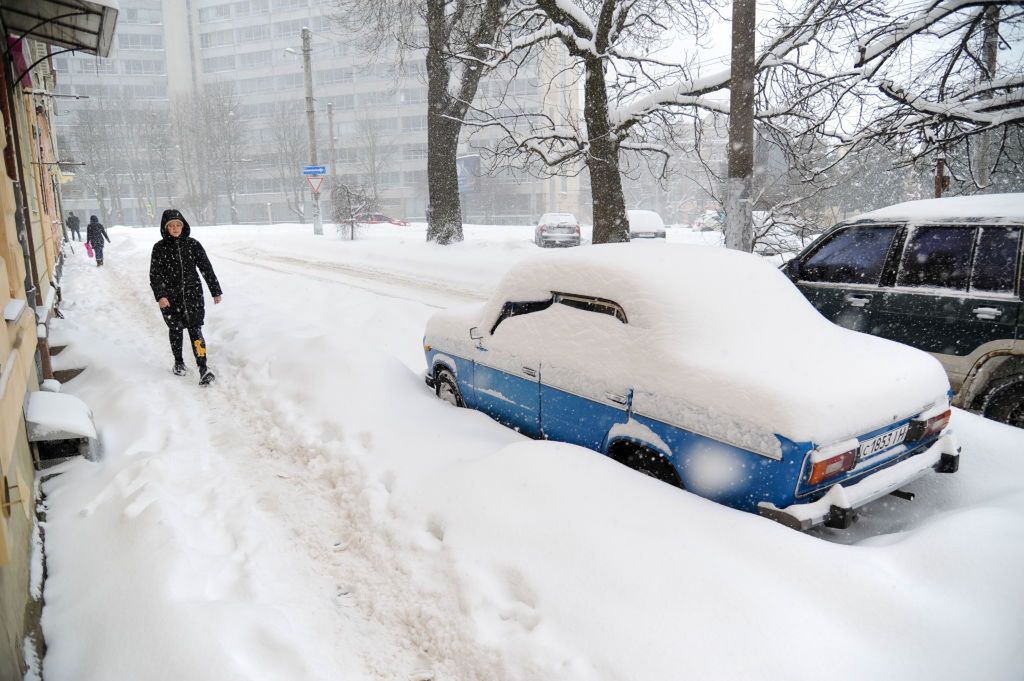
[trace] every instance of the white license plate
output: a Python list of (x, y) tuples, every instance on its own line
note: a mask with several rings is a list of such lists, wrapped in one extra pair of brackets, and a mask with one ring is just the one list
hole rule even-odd
[(902, 443), (905, 439), (909, 428), (909, 424), (905, 424), (900, 427), (877, 436), (861, 444), (859, 458), (862, 459), (870, 456), (876, 453)]

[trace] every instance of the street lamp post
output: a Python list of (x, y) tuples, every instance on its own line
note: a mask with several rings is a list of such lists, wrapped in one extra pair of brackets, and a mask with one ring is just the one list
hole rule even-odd
[[(313, 91), (313, 77), (311, 67), (311, 30), (307, 27), (303, 27), (301, 31), (307, 120), (308, 128), (309, 165), (317, 166), (317, 156), (315, 110)], [(319, 201), (320, 192), (315, 189), (312, 194), (313, 221), (314, 235), (323, 235), (323, 230)]]

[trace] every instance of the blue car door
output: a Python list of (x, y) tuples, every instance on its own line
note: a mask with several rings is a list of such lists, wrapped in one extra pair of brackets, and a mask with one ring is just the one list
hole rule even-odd
[(474, 393), (476, 407), (498, 421), (531, 437), (537, 437), (540, 433), (540, 409), (539, 362), (531, 350), (531, 340), (520, 322), (521, 317), (510, 317), (502, 320), (493, 330), (478, 341), (474, 359)]
[(629, 358), (632, 352), (629, 330), (621, 309), (615, 303), (560, 294), (551, 308), (537, 315), (537, 339), (544, 350), (541, 371), (541, 409), (542, 431), (545, 438), (575, 444), (602, 452), (609, 432), (614, 426), (628, 422), (632, 380)]

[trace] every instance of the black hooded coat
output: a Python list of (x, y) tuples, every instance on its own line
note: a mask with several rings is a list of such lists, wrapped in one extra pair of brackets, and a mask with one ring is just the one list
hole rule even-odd
[[(203, 292), (198, 272), (201, 272), (213, 297), (222, 296), (222, 291), (205, 250), (198, 241), (190, 237), (190, 226), (178, 210), (170, 209), (164, 211), (161, 220), (161, 240), (153, 245), (150, 272), (150, 283), (156, 301), (166, 297), (171, 305), (161, 310), (165, 323), (171, 328), (197, 328), (203, 325), (205, 312)], [(176, 238), (168, 233), (166, 225), (172, 219), (179, 219), (183, 224), (182, 234)]]
[(98, 220), (96, 216), (91, 216), (87, 228), (87, 236), (86, 240), (91, 244), (94, 249), (101, 250), (104, 244), (104, 238), (107, 242), (111, 242), (107, 234), (103, 225)]

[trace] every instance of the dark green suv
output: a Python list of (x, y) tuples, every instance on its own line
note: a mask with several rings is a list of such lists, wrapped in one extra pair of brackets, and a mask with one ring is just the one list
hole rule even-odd
[(914, 201), (871, 212), (831, 228), (782, 268), (823, 315), (844, 327), (898, 341), (932, 353), (941, 361), (957, 394), (953, 404), (976, 411), (993, 419), (1024, 428), (1024, 252), (1024, 193)]

